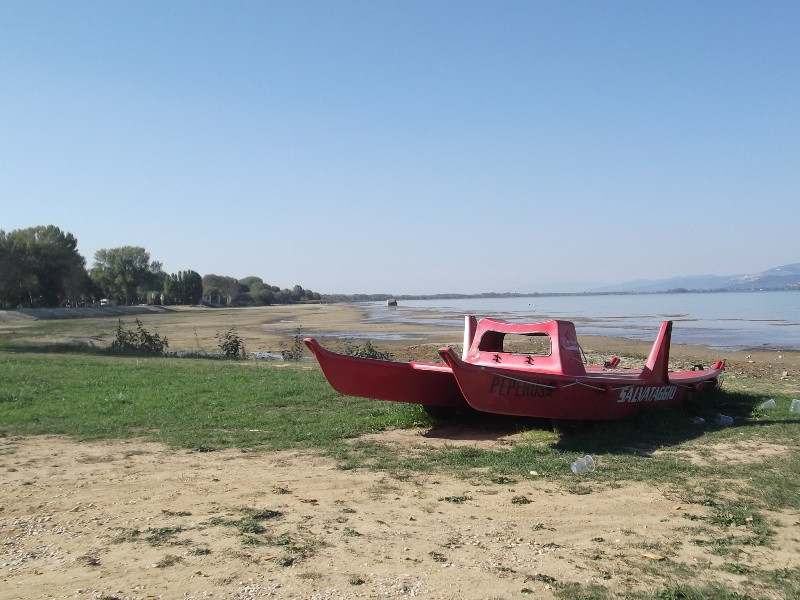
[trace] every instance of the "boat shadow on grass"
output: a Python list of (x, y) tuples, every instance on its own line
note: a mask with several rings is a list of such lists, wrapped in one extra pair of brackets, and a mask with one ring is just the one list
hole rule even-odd
[[(722, 430), (779, 425), (800, 424), (800, 419), (788, 412), (762, 410), (760, 406), (766, 398), (756, 394), (715, 389), (710, 390), (678, 407), (662, 408), (644, 408), (628, 418), (614, 421), (557, 421), (489, 414), (468, 410), (439, 421), (425, 434), (426, 438), (454, 441), (499, 441), (523, 433), (516, 443), (525, 443), (526, 434), (551, 431), (556, 437), (550, 437), (554, 449), (567, 452), (599, 454), (650, 456), (657, 450), (679, 445)], [(732, 425), (717, 425), (717, 414), (732, 417)]]
[[(767, 398), (755, 394), (714, 389), (692, 399), (680, 407), (661, 409), (645, 409), (625, 420), (583, 424), (572, 430), (563, 431), (556, 446), (560, 450), (602, 454), (633, 455), (649, 457), (657, 450), (676, 446), (708, 436), (716, 438), (726, 437), (726, 431), (741, 436), (744, 430), (772, 426), (782, 426), (800, 424), (800, 420), (789, 412), (763, 410), (759, 407)], [(718, 416), (731, 418), (729, 424), (718, 423)]]

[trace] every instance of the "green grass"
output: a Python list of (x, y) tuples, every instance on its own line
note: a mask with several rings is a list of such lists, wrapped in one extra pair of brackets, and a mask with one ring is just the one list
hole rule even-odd
[(318, 370), (291, 366), (281, 368), (251, 362), (192, 359), (118, 357), (91, 354), (0, 352), (0, 434), (63, 434), (82, 440), (135, 437), (163, 442), (178, 447), (215, 449), (228, 447), (281, 449), (299, 447), (323, 449), (345, 438), (390, 427), (408, 427), (424, 418), (419, 408), (343, 397), (332, 391)]

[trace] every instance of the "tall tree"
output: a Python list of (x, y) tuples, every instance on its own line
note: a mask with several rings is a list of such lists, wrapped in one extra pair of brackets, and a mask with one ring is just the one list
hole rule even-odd
[(192, 270), (183, 271), (184, 287), (185, 294), (184, 299), (186, 304), (199, 304), (202, 300), (204, 291), (203, 286), (202, 277), (196, 272)]
[(87, 290), (85, 259), (77, 252), (77, 240), (72, 234), (63, 232), (56, 226), (48, 225), (15, 230), (7, 234), (0, 230), (0, 300), (7, 305), (27, 304), (31, 306), (56, 306), (68, 302), (78, 302)]
[(205, 296), (211, 304), (223, 304), (230, 305), (236, 303), (241, 294), (248, 292), (248, 287), (232, 277), (209, 274), (202, 277), (202, 283)]
[(164, 281), (164, 288), (165, 302), (168, 304), (196, 304), (200, 302), (203, 296), (203, 284), (201, 276), (193, 270), (188, 270), (165, 276)]
[(107, 296), (128, 304), (139, 302), (140, 295), (144, 294), (151, 285), (153, 273), (160, 269), (160, 263), (154, 262), (151, 266), (149, 253), (142, 247), (134, 246), (124, 246), (116, 248), (98, 250), (93, 257), (95, 261), (90, 273), (91, 277), (104, 291)]
[(144, 285), (147, 291), (152, 293), (154, 295), (159, 295), (163, 290), (164, 281), (167, 275), (163, 270), (163, 266), (161, 262), (157, 261), (154, 261), (150, 264), (149, 269), (148, 280)]
[(0, 304), (5, 305), (14, 306), (20, 303), (20, 298), (25, 296), (24, 291), (23, 261), (22, 256), (18, 248), (13, 244), (9, 234), (0, 229)]

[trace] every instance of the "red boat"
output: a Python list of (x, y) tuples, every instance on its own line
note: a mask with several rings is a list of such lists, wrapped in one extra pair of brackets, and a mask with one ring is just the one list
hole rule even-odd
[(466, 404), (479, 411), (500, 414), (570, 420), (605, 420), (623, 418), (643, 406), (669, 406), (681, 403), (688, 395), (715, 384), (724, 368), (724, 361), (719, 361), (709, 369), (675, 372), (668, 371), (672, 321), (663, 322), (642, 370), (616, 368), (617, 358), (602, 365), (585, 365), (572, 321), (555, 320), (532, 324), (518, 324), (488, 319), (477, 320), (469, 315), (465, 323), (464, 352), (460, 358), (449, 346), (438, 350), (446, 364), (419, 362), (405, 363), (349, 357), (324, 350), (314, 339), (304, 340), (315, 355), (327, 379), (336, 390), (343, 394), (420, 404), (433, 407), (457, 407)]
[(457, 407), (467, 405), (451, 370), (446, 364), (440, 363), (413, 361), (407, 363), (347, 356), (326, 350), (314, 338), (306, 338), (304, 341), (316, 358), (325, 376), (332, 387), (341, 394), (383, 400), (420, 404), (433, 407)]

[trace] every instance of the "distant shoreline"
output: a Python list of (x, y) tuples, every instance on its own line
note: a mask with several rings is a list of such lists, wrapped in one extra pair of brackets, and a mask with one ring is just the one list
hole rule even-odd
[(425, 328), (445, 328), (460, 330), (464, 313), (523, 322), (563, 319), (574, 322), (580, 336), (622, 337), (649, 342), (662, 320), (675, 321), (673, 344), (706, 346), (724, 351), (747, 350), (799, 350), (800, 312), (795, 297), (784, 290), (767, 296), (749, 292), (733, 292), (726, 294), (665, 295), (649, 294), (620, 294), (520, 296), (415, 300), (399, 301), (397, 306), (386, 307), (379, 302), (363, 303), (369, 310), (369, 321), (398, 325), (414, 325)]
[(400, 301), (409, 300), (435, 300), (468, 299), (521, 298), (564, 297), (621, 296), (685, 294), (759, 293), (768, 292), (800, 292), (800, 287), (776, 287), (772, 288), (743, 288), (693, 289), (679, 288), (654, 291), (631, 291), (537, 292), (520, 293), (514, 292), (491, 292), (471, 294), (449, 293), (416, 295), (412, 294), (322, 294), (323, 302), (330, 302), (335, 303), (382, 302), (392, 300)]

